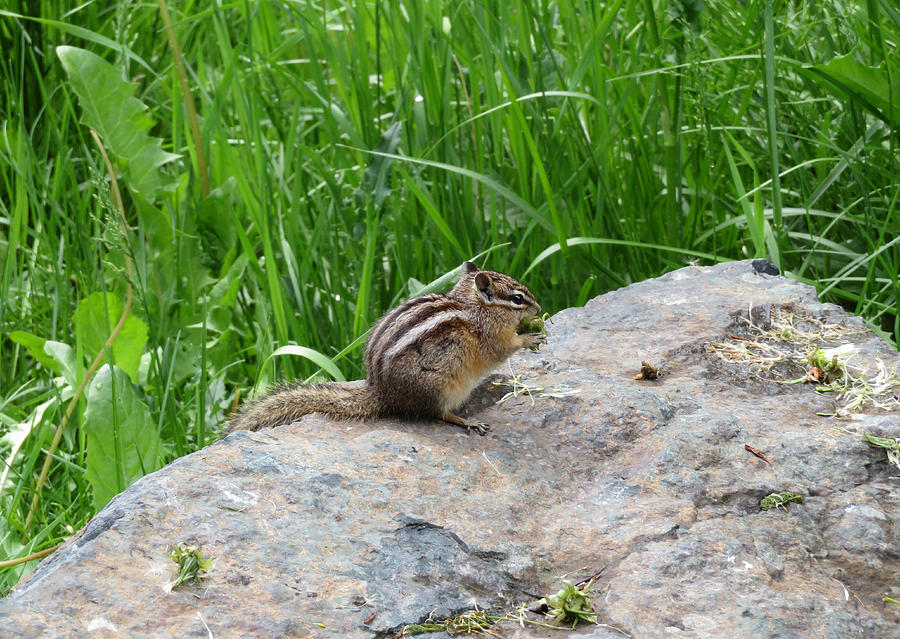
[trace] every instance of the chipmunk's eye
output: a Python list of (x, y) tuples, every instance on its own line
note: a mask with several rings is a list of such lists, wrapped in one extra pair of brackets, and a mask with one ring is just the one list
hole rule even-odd
[(511, 301), (515, 304), (522, 304), (524, 301), (524, 297), (520, 294), (515, 294), (510, 297)]

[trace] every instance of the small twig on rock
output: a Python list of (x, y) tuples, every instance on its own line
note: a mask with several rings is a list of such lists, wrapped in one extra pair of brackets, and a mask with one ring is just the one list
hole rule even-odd
[(744, 448), (767, 463), (771, 465), (773, 464), (773, 461), (766, 457), (766, 455), (757, 449), (754, 448), (748, 444), (744, 444)]

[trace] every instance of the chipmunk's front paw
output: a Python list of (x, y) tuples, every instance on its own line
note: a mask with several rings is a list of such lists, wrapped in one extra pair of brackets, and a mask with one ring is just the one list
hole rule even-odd
[(522, 340), (522, 347), (536, 350), (541, 345), (547, 343), (547, 336), (542, 333), (529, 333), (520, 336)]

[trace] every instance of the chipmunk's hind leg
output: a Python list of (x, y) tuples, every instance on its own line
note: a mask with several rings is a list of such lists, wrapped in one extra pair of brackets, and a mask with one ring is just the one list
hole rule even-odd
[(464, 428), (470, 433), (473, 431), (479, 435), (484, 436), (488, 431), (490, 427), (486, 424), (482, 423), (471, 423), (462, 418), (455, 415), (449, 411), (445, 411), (441, 417), (442, 420), (454, 425)]

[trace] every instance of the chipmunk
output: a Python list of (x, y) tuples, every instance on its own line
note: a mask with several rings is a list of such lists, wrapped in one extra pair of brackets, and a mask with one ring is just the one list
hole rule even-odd
[(470, 261), (462, 265), (462, 277), (448, 293), (423, 295), (412, 299), (390, 311), (377, 322), (368, 339), (365, 351), (366, 378), (364, 384), (332, 382), (303, 386), (280, 386), (268, 395), (248, 405), (232, 420), (225, 433), (244, 429), (251, 430), (291, 423), (314, 411), (337, 418), (358, 419), (386, 416), (406, 418), (436, 418), (484, 435), (488, 426), (470, 423), (452, 413), (464, 403), (477, 383), (518, 349), (538, 346), (547, 340), (543, 333), (516, 334), (519, 322), (540, 312), (540, 306), (527, 288), (513, 278), (497, 272), (481, 270)]

